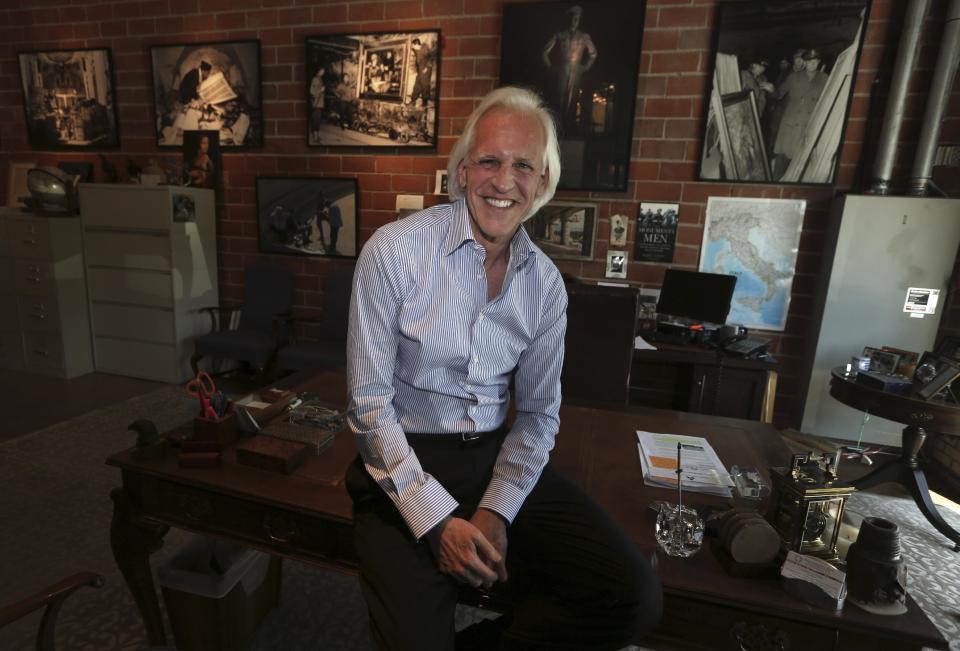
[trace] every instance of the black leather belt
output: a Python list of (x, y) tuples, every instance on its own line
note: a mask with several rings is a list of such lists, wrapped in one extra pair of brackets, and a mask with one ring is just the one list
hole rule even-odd
[(445, 433), (423, 433), (405, 432), (409, 444), (452, 445), (473, 445), (493, 439), (502, 439), (509, 429), (505, 423), (495, 430), (480, 432)]

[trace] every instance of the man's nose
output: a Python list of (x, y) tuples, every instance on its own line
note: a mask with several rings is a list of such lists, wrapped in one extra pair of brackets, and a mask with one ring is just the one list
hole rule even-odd
[(509, 165), (500, 165), (492, 180), (497, 190), (502, 192), (511, 189), (515, 183), (513, 168)]

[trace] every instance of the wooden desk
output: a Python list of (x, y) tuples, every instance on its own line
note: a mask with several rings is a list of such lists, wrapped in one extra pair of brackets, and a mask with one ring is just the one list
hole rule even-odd
[[(909, 595), (907, 614), (897, 617), (875, 617), (850, 604), (840, 615), (805, 606), (782, 591), (778, 582), (728, 577), (707, 546), (691, 559), (670, 559), (658, 553), (653, 535), (655, 515), (647, 507), (652, 500), (670, 498), (670, 492), (643, 486), (634, 432), (636, 428), (709, 436), (722, 460), (764, 469), (773, 462), (786, 463), (790, 453), (770, 426), (761, 423), (650, 409), (614, 411), (564, 406), (561, 413), (562, 425), (552, 463), (562, 472), (582, 485), (618, 520), (645, 555), (654, 557), (665, 591), (665, 618), (656, 635), (673, 649), (808, 649), (846, 651), (918, 650), (923, 646), (946, 649), (946, 643)], [(294, 475), (286, 476), (237, 465), (230, 450), (221, 469), (179, 469), (173, 453), (154, 461), (135, 461), (127, 450), (111, 456), (107, 463), (121, 469), (123, 485), (110, 493), (116, 505), (110, 536), (114, 554), (142, 613), (151, 644), (164, 645), (166, 637), (148, 559), (171, 525), (232, 540), (279, 555), (354, 572), (350, 502), (343, 484), (344, 471), (356, 452), (351, 436), (342, 432), (334, 446), (319, 457), (312, 457)], [(343, 376), (325, 373), (298, 387), (318, 391), (342, 406)], [(723, 499), (691, 494), (692, 502), (723, 505)]]
[(630, 382), (630, 404), (635, 405), (754, 420), (771, 423), (778, 375), (776, 361), (769, 359), (745, 359), (697, 345), (684, 345), (654, 342), (657, 350), (634, 350)]

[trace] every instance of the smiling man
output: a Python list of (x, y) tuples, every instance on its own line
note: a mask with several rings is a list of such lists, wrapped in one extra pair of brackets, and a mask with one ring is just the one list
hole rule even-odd
[[(501, 88), (488, 95), (471, 115), (448, 163), (451, 203), (427, 209), (379, 229), (362, 250), (355, 274), (348, 340), (348, 381), (352, 400), (349, 420), (361, 453), (348, 472), (347, 485), (354, 502), (355, 540), (374, 641), (378, 649), (446, 651), (470, 649), (617, 649), (656, 626), (661, 610), (660, 586), (650, 567), (614, 522), (582, 491), (554, 471), (548, 460), (558, 428), (567, 298), (558, 269), (532, 242), (520, 225), (553, 196), (560, 174), (559, 150), (553, 121), (537, 95), (520, 88)], [(458, 583), (486, 588), (505, 582), (518, 603), (512, 614), (453, 635)], [(512, 382), (517, 417), (507, 424)]]

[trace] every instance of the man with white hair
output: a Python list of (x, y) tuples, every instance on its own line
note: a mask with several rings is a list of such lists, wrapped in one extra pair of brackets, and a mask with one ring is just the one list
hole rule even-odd
[[(436, 206), (380, 228), (363, 248), (355, 273), (347, 349), (351, 411), (348, 419), (361, 453), (347, 473), (347, 487), (354, 501), (355, 541), (374, 642), (379, 649), (446, 651), (470, 649), (617, 649), (656, 626), (663, 606), (659, 583), (651, 568), (620, 529), (584, 492), (554, 471), (548, 460), (558, 429), (567, 299), (561, 276), (552, 262), (534, 245), (520, 224), (552, 198), (560, 175), (559, 149), (553, 120), (536, 93), (510, 86), (493, 91), (475, 108), (449, 158), (450, 203)], [(513, 613), (453, 636), (458, 583), (485, 589), (503, 581), (517, 599)], [(516, 414), (513, 424), (506, 423), (512, 383)]]

